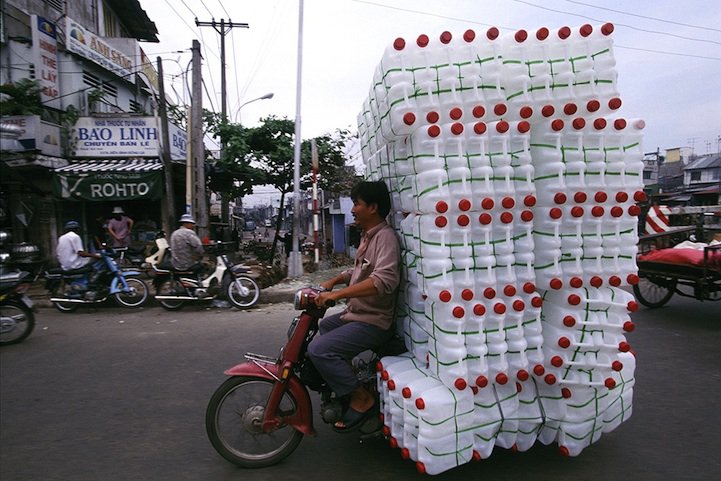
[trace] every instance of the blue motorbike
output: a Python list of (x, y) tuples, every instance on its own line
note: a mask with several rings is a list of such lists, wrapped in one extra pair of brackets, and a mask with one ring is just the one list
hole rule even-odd
[(97, 305), (112, 297), (120, 305), (127, 308), (137, 308), (144, 304), (148, 298), (149, 289), (145, 281), (139, 278), (142, 273), (138, 270), (124, 270), (120, 268), (115, 260), (117, 253), (111, 248), (105, 246), (100, 250), (101, 258), (96, 261), (81, 268), (67, 271), (60, 269), (50, 269), (45, 271), (46, 288), (51, 294), (50, 300), (55, 307), (62, 312), (72, 312), (82, 305)]

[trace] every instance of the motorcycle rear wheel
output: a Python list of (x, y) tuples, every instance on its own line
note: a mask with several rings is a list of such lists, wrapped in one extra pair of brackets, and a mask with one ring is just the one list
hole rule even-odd
[(58, 310), (64, 313), (71, 313), (78, 309), (80, 305), (79, 303), (63, 302), (52, 302), (53, 306)]
[(124, 307), (131, 308), (139, 307), (144, 304), (148, 297), (148, 286), (143, 280), (134, 277), (130, 277), (125, 279), (131, 291), (127, 293), (123, 292), (116, 293), (114, 296), (117, 303)]
[(34, 312), (26, 306), (18, 302), (12, 301), (7, 301), (0, 304), (0, 345), (9, 345), (19, 343), (28, 337), (33, 331), (35, 324)]
[[(157, 286), (157, 295), (176, 295), (179, 293), (185, 293), (185, 290), (177, 279), (163, 279)], [(158, 300), (161, 306), (167, 310), (180, 310), (186, 302), (178, 300)]]
[[(261, 427), (267, 401), (273, 388), (274, 382), (261, 378), (235, 376), (228, 379), (217, 389), (209, 402), (206, 412), (206, 430), (211, 443), (217, 452), (228, 461), (241, 467), (256, 468), (274, 465), (290, 455), (297, 448), (304, 435), (288, 424), (270, 432), (264, 432)], [(297, 410), (298, 401), (287, 391), (279, 404), (279, 411), (284, 414), (292, 413)]]
[[(248, 276), (238, 276), (236, 279), (230, 278), (226, 289), (226, 293), (229, 301), (238, 309), (246, 309), (251, 307), (257, 303), (260, 295), (260, 288), (254, 279)], [(247, 292), (245, 294), (242, 290)]]

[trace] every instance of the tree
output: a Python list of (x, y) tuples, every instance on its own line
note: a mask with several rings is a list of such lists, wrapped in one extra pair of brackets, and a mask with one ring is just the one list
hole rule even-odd
[[(270, 256), (271, 260), (276, 250), (278, 235), (285, 205), (285, 195), (293, 190), (294, 154), (294, 141), (295, 125), (293, 120), (271, 116), (261, 120), (262, 125), (248, 130), (246, 140), (251, 158), (265, 173), (266, 183), (272, 185), (281, 193), (280, 209)], [(318, 150), (319, 162), (320, 187), (330, 192), (341, 193), (349, 192), (352, 185), (357, 179), (353, 170), (346, 165), (347, 158), (345, 151), (350, 135), (347, 131), (337, 130), (333, 135), (326, 134), (315, 139)], [(301, 147), (301, 188), (311, 187), (311, 149), (309, 140), (303, 140)]]
[(41, 90), (37, 82), (29, 79), (21, 79), (14, 83), (9, 83), (0, 85), (0, 92), (1, 96), (0, 105), (0, 112), (3, 116), (18, 115), (40, 115), (43, 111), (43, 107), (40, 94)]
[(223, 205), (221, 209), (224, 221), (228, 220), (227, 215), (229, 199), (243, 196), (251, 193), (254, 186), (266, 184), (265, 173), (260, 169), (251, 165), (251, 159), (246, 138), (249, 132), (242, 125), (224, 122), (220, 114), (204, 111), (204, 122), (207, 127), (207, 131), (220, 140), (225, 146), (223, 154), (218, 160), (212, 159), (208, 170), (208, 186), (211, 190), (221, 194)]

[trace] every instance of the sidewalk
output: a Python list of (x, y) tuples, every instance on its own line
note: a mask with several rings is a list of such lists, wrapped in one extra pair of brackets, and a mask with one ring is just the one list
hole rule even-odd
[[(286, 278), (271, 286), (261, 290), (261, 294), (258, 304), (287, 303), (292, 303), (296, 290), (306, 286), (317, 286), (322, 282), (335, 276), (342, 271), (347, 269), (351, 266), (342, 266), (333, 268), (321, 269), (311, 273), (307, 273), (297, 278), (292, 279)], [(49, 300), (50, 296), (48, 292), (44, 289), (44, 280), (40, 279), (32, 284), (31, 288), (28, 293), (31, 298), (37, 307), (46, 308), (53, 307)], [(154, 293), (151, 285), (151, 294), (146, 307), (151, 307), (159, 305), (154, 300), (152, 294)]]

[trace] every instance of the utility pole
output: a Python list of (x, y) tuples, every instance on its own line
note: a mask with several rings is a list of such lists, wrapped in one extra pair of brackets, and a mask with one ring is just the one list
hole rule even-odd
[[(218, 23), (213, 18), (211, 22), (203, 22), (195, 18), (195, 24), (199, 27), (213, 27), (220, 36), (221, 40), (221, 113), (223, 122), (227, 122), (227, 102), (225, 48), (225, 36), (234, 28), (249, 28), (249, 24), (232, 22), (229, 18), (227, 23), (223, 18)], [(221, 203), (221, 221), (226, 223), (229, 222), (229, 201), (228, 197), (229, 193), (223, 191)], [(221, 138), (221, 159), (223, 159), (225, 154), (225, 142)]]
[(206, 192), (205, 171), (205, 152), (203, 138), (202, 111), (202, 90), (200, 42), (195, 38), (192, 43), (192, 87), (191, 110), (192, 159), (194, 167), (195, 179), (193, 202), (193, 211), (198, 227), (198, 234), (201, 239), (209, 238), (209, 216)]
[(176, 213), (175, 207), (173, 181), (172, 164), (170, 151), (168, 125), (167, 108), (164, 84), (162, 60), (160, 56), (157, 56), (157, 63), (159, 82), (159, 112), (161, 125), (162, 153), (162, 159), (164, 168), (165, 194), (164, 214), (161, 219), (163, 230), (168, 234), (172, 232), (176, 219), (174, 218)]

